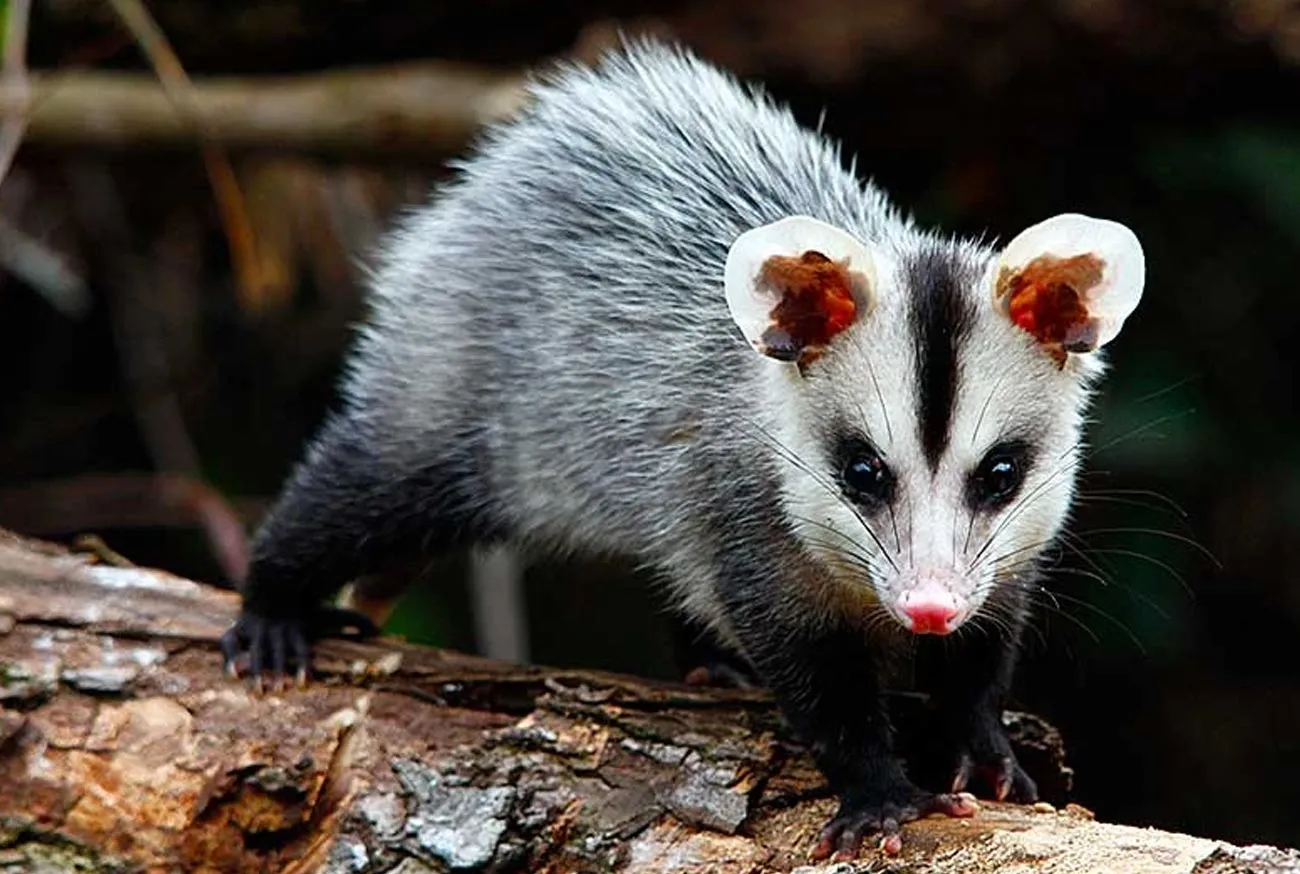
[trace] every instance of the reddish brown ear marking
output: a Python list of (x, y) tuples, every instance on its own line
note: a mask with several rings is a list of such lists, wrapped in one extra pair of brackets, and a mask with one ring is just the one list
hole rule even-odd
[(1100, 283), (1103, 275), (1104, 262), (1094, 254), (1082, 254), (1065, 259), (1043, 255), (1016, 271), (1004, 267), (998, 278), (996, 292), (997, 298), (1008, 297), (1009, 318), (1018, 326), (1028, 332), (1047, 348), (1060, 364), (1064, 364), (1066, 352), (1091, 350), (1097, 346), (1098, 322), (1091, 317), (1083, 299), (1085, 293)]
[(857, 302), (853, 293), (853, 279), (844, 263), (833, 261), (820, 252), (810, 250), (797, 257), (772, 256), (764, 262), (758, 277), (759, 287), (777, 297), (777, 303), (772, 312), (772, 324), (761, 337), (765, 353), (778, 359), (808, 364), (819, 356), (831, 339), (853, 323), (857, 313)]

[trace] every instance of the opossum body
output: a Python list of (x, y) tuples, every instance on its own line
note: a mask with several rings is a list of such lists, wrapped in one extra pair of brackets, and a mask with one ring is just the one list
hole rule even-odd
[(566, 68), (533, 86), (533, 101), (518, 119), (490, 130), (453, 182), (391, 234), (372, 282), (372, 313), (349, 360), (342, 407), (324, 426), (256, 537), (241, 617), (223, 641), (231, 664), (246, 653), (252, 673), (307, 665), (307, 641), (323, 603), (346, 583), (402, 557), (466, 544), (509, 541), (531, 549), (629, 555), (660, 573), (677, 608), (743, 655), (811, 747), (842, 802), (816, 853), (855, 852), (864, 836), (934, 810), (969, 815), (965, 796), (926, 793), (909, 782), (895, 756), (878, 686), (879, 657), (908, 633), (948, 634), (962, 627), (936, 697), (956, 739), (954, 793), (981, 774), (997, 796), (1032, 801), (1036, 789), (1015, 762), (999, 719), (1040, 555), (1059, 532), (1072, 499), (1083, 418), (1106, 345), (1139, 301), (1144, 275), (1142, 248), (1123, 225), (1077, 215), (1061, 215), (1027, 229), (1001, 250), (924, 232), (843, 166), (837, 149), (766, 98), (679, 49), (639, 43), (605, 58), (596, 69)]

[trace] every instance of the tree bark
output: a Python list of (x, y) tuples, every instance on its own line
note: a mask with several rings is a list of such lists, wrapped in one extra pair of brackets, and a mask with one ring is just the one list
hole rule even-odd
[[(807, 871), (806, 850), (835, 805), (807, 756), (790, 741), (767, 696), (759, 692), (711, 690), (594, 672), (513, 665), (391, 641), (329, 641), (318, 647), (317, 680), (306, 688), (258, 695), (222, 675), (216, 642), (238, 607), (235, 595), (157, 571), (101, 564), (93, 557), (0, 532), (0, 870), (59, 870), (419, 872), (452, 869), (697, 872)], [(870, 870), (945, 871), (1226, 872), (1292, 870), (1300, 854), (1266, 847), (1239, 848), (1197, 837), (1096, 822), (1082, 807), (984, 805), (974, 820), (929, 819), (904, 828), (904, 853)], [(1007, 714), (1018, 752), (1049, 795), (1063, 802), (1070, 778), (1057, 732), (1030, 714)], [(927, 747), (921, 699), (902, 696), (900, 733), (912, 754)]]

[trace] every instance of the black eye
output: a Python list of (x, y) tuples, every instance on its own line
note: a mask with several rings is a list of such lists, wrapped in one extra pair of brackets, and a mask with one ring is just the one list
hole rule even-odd
[(845, 490), (854, 500), (885, 503), (891, 499), (894, 485), (893, 475), (879, 454), (867, 447), (861, 447), (848, 457), (841, 474)]
[(1027, 468), (1025, 450), (1016, 446), (999, 446), (990, 451), (971, 475), (968, 484), (968, 499), (971, 505), (977, 508), (993, 509), (1006, 505), (1019, 491)]

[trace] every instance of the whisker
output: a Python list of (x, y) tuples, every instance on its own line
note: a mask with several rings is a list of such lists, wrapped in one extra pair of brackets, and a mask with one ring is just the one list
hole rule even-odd
[(1061, 540), (1064, 546), (1069, 549), (1086, 562), (1099, 574), (1104, 578), (1104, 584), (1111, 584), (1110, 569), (1105, 567), (1090, 554), (1091, 550), (1083, 539), (1076, 534), (1071, 532), (1061, 532)]
[(901, 541), (898, 529), (896, 516), (892, 502), (888, 506), (888, 510), (895, 541), (895, 551), (901, 551)]
[(871, 579), (877, 579), (881, 577), (883, 568), (871, 561), (871, 557), (849, 552), (842, 547), (831, 542), (810, 536), (805, 536), (805, 540), (809, 545), (823, 548), (830, 554), (829, 558), (842, 560), (851, 560), (852, 567), (862, 569), (868, 572)]
[(1082, 437), (1072, 444), (1056, 457), (1055, 462), (1059, 462), (1073, 456), (1084, 447), (1087, 438)]
[(883, 556), (898, 573), (899, 568), (879, 537), (857, 508), (842, 495), (840, 491), (829, 484), (776, 438), (755, 422), (749, 420), (748, 424), (767, 440), (767, 447), (776, 452), (789, 463), (805, 473), (840, 504), (848, 509), (871, 538)]
[(987, 539), (975, 556), (967, 569), (968, 574), (1004, 529), (1027, 507), (1040, 496), (1045, 493), (1045, 489), (1060, 475), (1070, 469), (1069, 463), (1059, 466), (1032, 490), (1027, 494), (1019, 499), (1015, 505), (1010, 509)]
[(1042, 607), (1050, 615), (1057, 615), (1073, 623), (1085, 633), (1096, 644), (1100, 644), (1100, 638), (1087, 624), (1077, 617), (1058, 607), (1054, 608), (1050, 605), (1039, 602), (1038, 606)]
[(907, 501), (909, 520), (908, 528), (909, 532), (909, 564), (915, 565), (915, 532), (916, 530), (914, 512), (914, 506), (912, 500), (909, 494)]
[(976, 516), (974, 512), (970, 512), (969, 515), (970, 519), (966, 536), (963, 547), (962, 554), (965, 554), (969, 551), (970, 539), (973, 533), (974, 524), (976, 520)]
[(1088, 506), (1103, 504), (1133, 507), (1167, 514), (1185, 520), (1186, 516), (1178, 514), (1167, 508), (1144, 501), (1128, 498), (1116, 497), (1082, 492), (1077, 494), (1074, 503), (1078, 506)]
[[(1133, 587), (1118, 586), (1119, 591), (1151, 610), (1155, 614), (1165, 621), (1170, 621), (1172, 616), (1155, 600)], [(1107, 587), (1116, 584), (1113, 580), (1105, 578), (1095, 572), (1080, 568), (1064, 567), (1053, 572), (1055, 576), (1077, 577), (1094, 580)]]
[(1200, 375), (1191, 375), (1178, 380), (1171, 384), (1142, 396), (1132, 401), (1130, 405), (1135, 406), (1147, 403), (1178, 389), (1192, 382), (1200, 379)]
[(1160, 426), (1195, 413), (1194, 407), (1180, 412), (1168, 414), (1136, 427), (1121, 435), (1095, 447), (1092, 451), (1094, 455), (1101, 453), (1119, 444), (1135, 438), (1151, 430)]
[[(1014, 577), (1006, 579), (1005, 583), (1013, 586), (1021, 591), (1029, 605), (1047, 616), (1058, 615), (1076, 625), (1096, 643), (1100, 643), (1099, 637), (1086, 623), (1063, 608), (1055, 593), (1038, 583), (1024, 579)], [(1047, 646), (1047, 639), (1043, 630), (1026, 621), (1022, 624), (1033, 628), (1043, 646)], [(1010, 613), (1008, 605), (997, 605), (1003, 612)]]
[(1209, 549), (1190, 537), (1160, 529), (1140, 527), (1115, 527), (1113, 528), (1100, 528), (1077, 532), (1077, 536), (1082, 537), (1092, 535), (1119, 534), (1139, 534), (1165, 538), (1191, 547), (1200, 553), (1212, 563), (1216, 570), (1222, 570), (1223, 566)]
[[(1087, 489), (1080, 491), (1080, 497), (1110, 497), (1115, 496), (1148, 497), (1163, 505), (1170, 512), (1184, 518), (1189, 515), (1183, 507), (1170, 497), (1154, 490), (1134, 489)], [(1099, 471), (1086, 471), (1080, 476), (1085, 479), (1103, 472)], [(1142, 505), (1157, 509), (1155, 505)]]
[[(1056, 599), (1063, 599), (1068, 603), (1072, 603), (1091, 611), (1109, 621), (1124, 633), (1134, 644), (1144, 656), (1148, 653), (1140, 640), (1132, 630), (1116, 617), (1101, 608), (1094, 605), (1085, 600), (1074, 597), (1064, 593), (1054, 592), (1053, 594)], [(1060, 615), (1069, 615), (1062, 611)]]
[(877, 399), (879, 403), (886, 429), (887, 437), (892, 447), (893, 442), (892, 431), (886, 405), (884, 401), (882, 392), (873, 365), (868, 357), (867, 362), (869, 375), (872, 381)]
[(1003, 380), (1011, 370), (1003, 370), (991, 389), (988, 396), (981, 409), (971, 439), (971, 443), (974, 444), (978, 441), (978, 435), (986, 414), (993, 399)]
[(1096, 547), (1084, 544), (1082, 540), (1076, 537), (1079, 542), (1080, 546), (1069, 546), (1073, 551), (1081, 557), (1085, 557), (1085, 551), (1090, 554), (1120, 556), (1140, 560), (1163, 570), (1171, 576), (1180, 586), (1189, 599), (1195, 600), (1195, 593), (1183, 575), (1172, 565), (1160, 559), (1135, 550), (1107, 547)]
[[(991, 559), (988, 559), (988, 564), (992, 567), (996, 568), (1006, 559), (1014, 555), (1033, 550), (1040, 550), (1050, 546), (1054, 543), (1055, 538), (1048, 538), (1011, 550)], [(1033, 560), (1037, 560), (1037, 555), (1035, 555)]]

